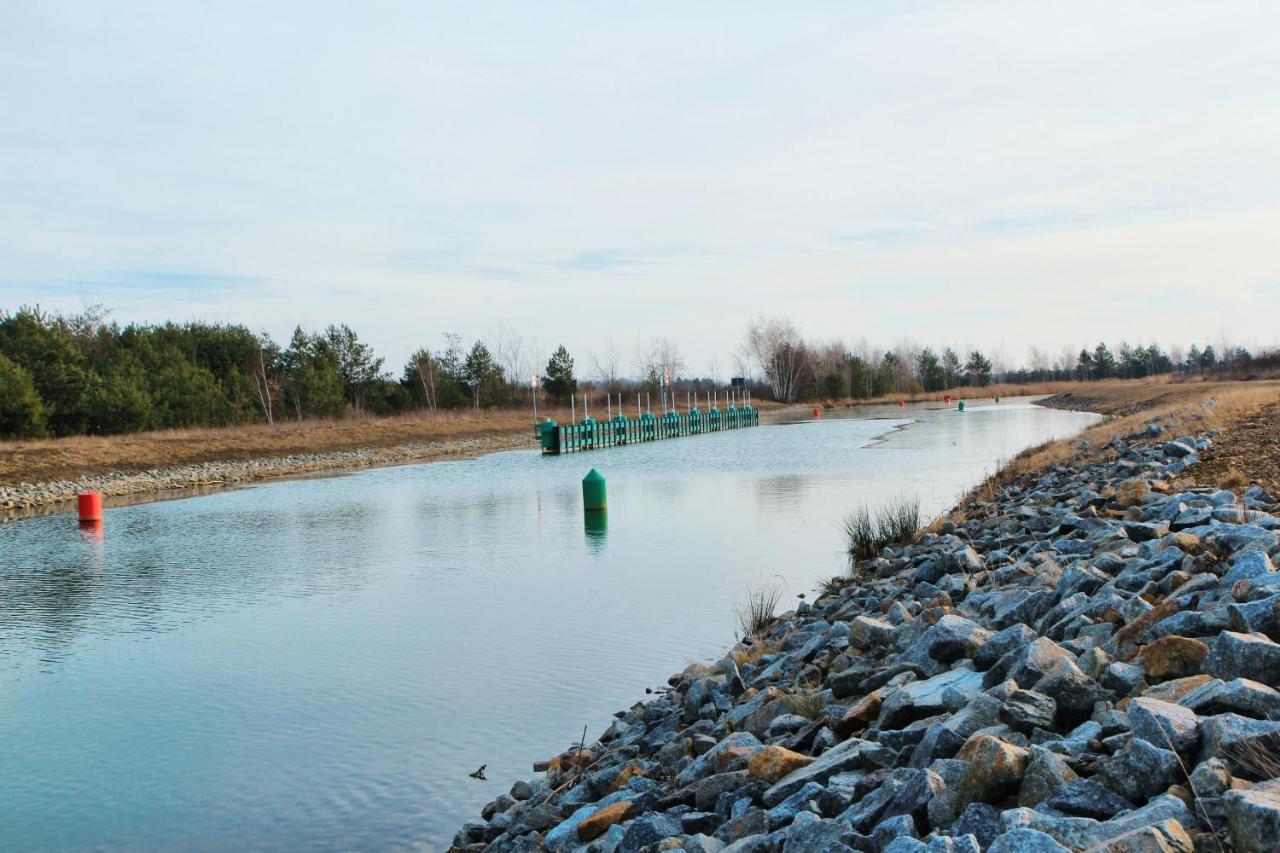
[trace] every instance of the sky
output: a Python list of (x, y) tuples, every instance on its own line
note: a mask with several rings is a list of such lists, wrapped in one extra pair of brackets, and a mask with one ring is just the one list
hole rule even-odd
[(691, 373), (726, 372), (753, 316), (788, 316), (808, 338), (978, 346), (1019, 362), (1031, 345), (1051, 353), (1100, 341), (1280, 341), (1280, 5), (1252, 2), (872, 2), (540, 3), (324, 2), (40, 2), (0, 10), (0, 310), (31, 304), (68, 312), (101, 302), (121, 321), (199, 320), (242, 323), (286, 340), (293, 327), (348, 322), (397, 369), (416, 347), (442, 347), (444, 331), (491, 340), (504, 328), (544, 354), (563, 342), (583, 366), (611, 340), (629, 356), (637, 341), (663, 335), (680, 345)]

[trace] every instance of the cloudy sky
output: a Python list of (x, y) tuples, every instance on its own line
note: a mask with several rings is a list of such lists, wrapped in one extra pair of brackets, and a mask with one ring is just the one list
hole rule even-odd
[(693, 369), (725, 368), (752, 315), (788, 315), (810, 337), (982, 345), (1019, 361), (1030, 344), (1052, 352), (1088, 341), (1280, 340), (1280, 6), (1229, 2), (490, 3), (366, 2), (40, 2), (0, 10), (0, 309), (33, 302), (64, 311), (104, 302), (119, 320), (234, 320), (285, 338), (292, 326), (349, 322), (396, 365), (417, 345), (439, 346), (444, 330), (490, 339), (503, 324), (548, 349), (562, 341), (584, 358), (611, 336), (628, 352), (637, 338), (664, 335), (680, 343)]

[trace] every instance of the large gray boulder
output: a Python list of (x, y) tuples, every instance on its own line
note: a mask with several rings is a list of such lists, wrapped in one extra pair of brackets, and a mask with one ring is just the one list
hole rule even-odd
[(1230, 790), (1224, 794), (1224, 807), (1232, 841), (1238, 853), (1273, 853), (1280, 845), (1280, 782), (1272, 782), (1247, 790)]
[(1237, 678), (1248, 678), (1267, 684), (1280, 684), (1280, 646), (1263, 635), (1242, 633), (1233, 631), (1222, 631), (1214, 641), (1209, 654), (1202, 663), (1202, 671), (1225, 681)]

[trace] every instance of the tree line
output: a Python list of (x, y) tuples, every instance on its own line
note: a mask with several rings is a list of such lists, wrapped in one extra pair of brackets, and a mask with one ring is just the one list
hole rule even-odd
[(1280, 370), (1280, 350), (1254, 354), (1224, 334), (1217, 347), (1210, 343), (1164, 349), (1157, 344), (1133, 345), (1123, 342), (1113, 349), (1104, 343), (1077, 351), (1068, 346), (1055, 358), (1032, 346), (1023, 364), (1011, 365), (1002, 350), (986, 353), (976, 348), (934, 348), (903, 340), (891, 348), (877, 348), (864, 341), (852, 346), (841, 340), (826, 342), (805, 340), (791, 321), (781, 318), (758, 318), (750, 324), (736, 358), (740, 369), (760, 375), (770, 396), (783, 402), (870, 398), (986, 386), (996, 382), (1092, 381), (1115, 378), (1137, 378), (1168, 374), (1247, 377), (1262, 371)]
[[(16, 438), (123, 433), (165, 428), (219, 426), (358, 414), (387, 415), (421, 409), (452, 409), (511, 405), (528, 399), (524, 346), (510, 333), (500, 334), (498, 343), (508, 361), (504, 366), (482, 340), (465, 349), (458, 335), (446, 335), (443, 349), (416, 351), (397, 377), (384, 370), (385, 362), (344, 323), (311, 334), (298, 327), (284, 346), (241, 325), (196, 323), (121, 326), (96, 307), (76, 315), (50, 314), (33, 307), (0, 314), (0, 437)], [(540, 384), (551, 397), (567, 399), (576, 388), (572, 359), (561, 346), (547, 364)]]
[[(75, 315), (50, 314), (33, 307), (0, 314), (0, 438), (31, 438), (341, 417), (350, 414), (388, 415), (419, 410), (475, 409), (529, 404), (532, 392), (564, 405), (580, 390), (649, 392), (656, 407), (661, 389), (674, 390), (677, 400), (723, 385), (715, 362), (706, 376), (692, 376), (677, 344), (660, 337), (637, 343), (628, 369), (621, 349), (611, 339), (601, 351), (589, 353), (591, 380), (579, 378), (573, 356), (560, 345), (541, 366), (537, 346), (502, 328), (491, 342), (476, 341), (467, 347), (458, 335), (445, 334), (443, 348), (418, 348), (397, 374), (346, 324), (331, 325), (317, 333), (296, 328), (286, 345), (242, 325), (203, 322), (119, 325), (99, 306)], [(1254, 354), (1224, 337), (1217, 342), (1165, 350), (1154, 344), (1064, 350), (1055, 360), (1033, 347), (1024, 363), (1013, 367), (1001, 350), (921, 346), (905, 340), (890, 348), (805, 340), (790, 321), (778, 318), (753, 320), (733, 361), (756, 397), (788, 402), (906, 395), (1007, 382), (1129, 378), (1172, 373), (1246, 376), (1257, 370), (1280, 370), (1278, 352)]]

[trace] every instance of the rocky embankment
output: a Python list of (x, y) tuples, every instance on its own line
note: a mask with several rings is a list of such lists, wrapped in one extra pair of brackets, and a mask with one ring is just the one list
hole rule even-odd
[(1081, 463), (1021, 477), (917, 542), (855, 565), (851, 580), (791, 612), (714, 664), (690, 666), (659, 697), (620, 713), (596, 743), (557, 755), (538, 767), (542, 778), (518, 782), (457, 835), (453, 851), (736, 851), (800, 853), (950, 851), (1274, 851), (1280, 836), (1280, 580), (1275, 497), (1258, 488), (1234, 493), (1186, 486), (1189, 469), (1215, 433), (1177, 437), (1184, 428), (1165, 421), (1128, 440), (1083, 452)]
[(527, 446), (534, 442), (530, 436), (519, 434), (417, 443), (387, 449), (371, 448), (238, 461), (213, 462), (161, 468), (138, 472), (119, 472), (70, 480), (0, 487), (0, 514), (57, 505), (73, 499), (82, 492), (97, 491), (109, 497), (239, 484), (256, 480), (330, 471), (389, 465), (439, 458), (463, 456)]

